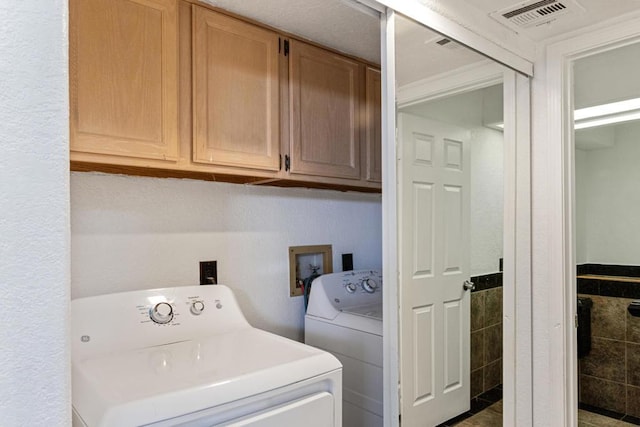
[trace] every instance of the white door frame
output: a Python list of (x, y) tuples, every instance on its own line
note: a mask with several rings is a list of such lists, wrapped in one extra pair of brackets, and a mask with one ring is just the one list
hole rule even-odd
[(399, 346), (398, 333), (399, 318), (398, 301), (398, 280), (399, 274), (397, 254), (398, 250), (397, 166), (396, 127), (395, 50), (395, 13), (391, 8), (381, 15), (381, 37), (382, 113), (382, 213), (383, 299), (383, 404), (384, 426), (391, 427), (399, 425), (399, 367), (398, 350)]
[(529, 121), (530, 113), (529, 79), (490, 61), (484, 64), (466, 67), (440, 77), (436, 76), (398, 89), (397, 101), (400, 107), (453, 95), (501, 83), (504, 85), (504, 118), (505, 122), (504, 145), (504, 228), (503, 249), (504, 258), (503, 295), (503, 353), (504, 425), (531, 426), (532, 412), (531, 392), (532, 382), (531, 357), (531, 332), (530, 217), (530, 169), (529, 165), (530, 141)]
[(529, 427), (534, 425), (533, 404), (533, 386), (532, 351), (533, 347), (532, 300), (532, 232), (531, 196), (532, 192), (531, 169), (531, 80), (510, 70), (504, 70), (504, 221), (503, 252), (504, 257), (503, 290), (503, 425), (508, 426)]
[(538, 194), (536, 198), (541, 208), (534, 211), (534, 223), (546, 223), (546, 229), (539, 238), (540, 246), (534, 245), (534, 257), (538, 271), (534, 272), (534, 279), (546, 291), (534, 296), (543, 304), (548, 304), (548, 318), (535, 322), (534, 339), (546, 337), (548, 353), (540, 353), (535, 368), (541, 372), (536, 376), (534, 401), (537, 408), (546, 408), (547, 420), (541, 419), (535, 425), (562, 426), (577, 426), (577, 347), (574, 320), (576, 309), (574, 165), (575, 161), (573, 127), (573, 87), (572, 62), (581, 58), (640, 41), (640, 16), (636, 13), (632, 18), (612, 26), (588, 32), (550, 45), (542, 62), (546, 74), (536, 86), (537, 93), (545, 95), (544, 101), (537, 96), (536, 106), (545, 112), (534, 117), (537, 137), (533, 143), (536, 147), (534, 178)]
[[(530, 87), (528, 78), (494, 63), (487, 63), (463, 69), (444, 78), (432, 78), (398, 89), (397, 100), (399, 105), (406, 106), (418, 101), (431, 100), (503, 82), (504, 86), (505, 151), (504, 156), (504, 256), (503, 349), (504, 425), (532, 426), (533, 420), (532, 408), (531, 327), (531, 249), (530, 110)], [(390, 143), (384, 143), (383, 212), (383, 254), (385, 290), (385, 387), (385, 426), (392, 426), (398, 419), (398, 309), (398, 270), (397, 247), (397, 194), (395, 126), (395, 109), (393, 85), (394, 76), (387, 75), (385, 93), (388, 101), (384, 103), (388, 116), (382, 123), (389, 121), (389, 127), (383, 133)], [(392, 37), (387, 37), (386, 49), (393, 56), (394, 48)], [(386, 19), (385, 27), (393, 34), (393, 19)], [(386, 16), (393, 17), (393, 11)]]

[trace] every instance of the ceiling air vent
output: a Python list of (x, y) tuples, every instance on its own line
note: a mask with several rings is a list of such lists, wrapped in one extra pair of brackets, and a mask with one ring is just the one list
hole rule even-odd
[(584, 11), (574, 0), (548, 0), (534, 1), (536, 0), (522, 3), (489, 14), (492, 18), (517, 31), (524, 28), (528, 28), (548, 23), (563, 15), (573, 12)]
[(442, 47), (452, 50), (458, 49), (461, 45), (447, 38), (441, 38), (439, 37), (435, 39), (435, 44), (436, 44)]

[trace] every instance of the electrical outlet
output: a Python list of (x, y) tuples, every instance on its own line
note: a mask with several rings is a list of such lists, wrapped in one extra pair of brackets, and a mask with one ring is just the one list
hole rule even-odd
[(353, 254), (351, 253), (345, 253), (347, 254), (342, 254), (342, 271), (349, 271), (353, 270)]
[(200, 265), (200, 285), (214, 285), (218, 283), (217, 276), (217, 261), (201, 261), (199, 265)]

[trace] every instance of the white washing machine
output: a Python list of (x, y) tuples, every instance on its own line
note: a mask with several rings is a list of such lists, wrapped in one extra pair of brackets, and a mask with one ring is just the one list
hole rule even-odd
[(350, 427), (375, 427), (383, 425), (383, 358), (382, 323), (382, 275), (380, 271), (372, 270), (360, 270), (322, 275), (312, 283), (305, 321), (305, 343), (329, 351), (339, 359), (343, 366), (343, 425)]
[(330, 353), (251, 327), (245, 319), (230, 289), (224, 286), (192, 286), (128, 292), (73, 300), (71, 304), (73, 425), (93, 427), (126, 426), (244, 426), (267, 427), (298, 426), (332, 427), (341, 426), (341, 365)]

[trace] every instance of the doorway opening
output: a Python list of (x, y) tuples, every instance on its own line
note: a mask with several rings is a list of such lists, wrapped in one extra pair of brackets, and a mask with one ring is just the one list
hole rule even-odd
[[(501, 400), (503, 363), (503, 300), (504, 188), (505, 176), (503, 68), (482, 56), (407, 19), (399, 17), (396, 22), (396, 59), (398, 90), (398, 129), (400, 229), (400, 284), (401, 388), (403, 418), (415, 416), (428, 425), (455, 425)], [(495, 417), (502, 423), (502, 410)]]
[(580, 420), (587, 416), (585, 410), (640, 426), (640, 317), (633, 316), (628, 309), (633, 300), (640, 300), (640, 225), (637, 220), (637, 209), (640, 205), (638, 186), (640, 171), (636, 162), (640, 157), (640, 85), (637, 78), (640, 68), (640, 43), (635, 43), (576, 59), (573, 63), (574, 154), (574, 212), (573, 227), (575, 235), (574, 247), (579, 320), (578, 333), (578, 403)]
[[(549, 131), (543, 141), (538, 141), (543, 152), (534, 153), (532, 157), (545, 163), (544, 171), (534, 169), (534, 174), (540, 182), (547, 200), (540, 200), (545, 209), (549, 234), (545, 239), (545, 259), (539, 258), (545, 272), (539, 270), (536, 274), (553, 284), (546, 291), (548, 298), (548, 321), (555, 326), (549, 335), (549, 348), (556, 350), (558, 356), (548, 360), (548, 372), (540, 379), (548, 382), (549, 394), (555, 398), (548, 415), (566, 425), (577, 425), (581, 393), (578, 389), (578, 376), (584, 374), (579, 366), (577, 335), (575, 325), (577, 311), (577, 264), (588, 264), (589, 259), (583, 257), (584, 252), (578, 253), (579, 239), (584, 239), (585, 235), (578, 236), (577, 209), (583, 208), (583, 202), (576, 203), (580, 185), (580, 175), (576, 175), (576, 144), (579, 128), (574, 130), (574, 117), (577, 124), (589, 118), (582, 116), (580, 99), (577, 93), (574, 101), (574, 68), (581, 60), (640, 42), (640, 32), (637, 19), (631, 18), (616, 25), (566, 39), (547, 47), (546, 64), (545, 102), (548, 114), (538, 126)], [(629, 96), (632, 92), (634, 83), (620, 86)], [(612, 193), (617, 193), (622, 189), (614, 187), (608, 189)], [(595, 94), (597, 81), (590, 81)], [(619, 68), (611, 66), (608, 70), (615, 73)], [(626, 58), (632, 63), (636, 58)], [(581, 286), (581, 295), (586, 292)], [(545, 321), (539, 315), (538, 321)]]

